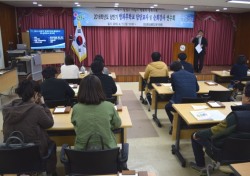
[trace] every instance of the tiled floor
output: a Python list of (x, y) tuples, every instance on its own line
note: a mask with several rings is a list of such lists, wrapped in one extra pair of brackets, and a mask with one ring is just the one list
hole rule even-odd
[[(148, 112), (146, 106), (142, 105), (148, 117), (151, 121), (153, 126), (159, 135), (159, 137), (147, 138), (141, 138), (127, 139), (130, 146), (128, 165), (129, 169), (133, 169), (138, 171), (145, 170), (155, 172), (157, 176), (197, 176), (200, 174), (195, 171), (188, 167), (188, 164), (186, 168), (181, 167), (177, 159), (171, 152), (171, 146), (174, 142), (171, 137), (168, 133), (169, 121), (166, 114), (164, 110), (158, 110), (158, 116), (163, 124), (163, 128), (158, 128), (152, 121), (152, 115), (153, 111)], [(190, 140), (181, 140), (181, 149), (183, 156), (187, 159), (187, 163), (194, 160), (192, 149), (190, 144)], [(140, 92), (138, 90), (138, 82), (128, 83), (117, 83), (120, 85), (122, 90), (133, 90), (139, 101)], [(13, 98), (3, 97), (3, 102), (4, 104), (9, 101)], [(211, 175), (222, 176), (226, 175), (218, 171)], [(2, 127), (2, 113), (0, 113), (0, 130)], [(0, 135), (0, 141), (2, 141), (2, 132)], [(60, 168), (62, 166), (59, 164)]]

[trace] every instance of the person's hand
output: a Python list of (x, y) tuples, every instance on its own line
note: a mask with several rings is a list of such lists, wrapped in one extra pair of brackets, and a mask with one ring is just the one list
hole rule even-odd
[[(44, 104), (44, 101), (44, 100), (40, 93), (36, 92), (34, 96), (34, 101), (36, 104)], [(43, 103), (41, 102), (42, 101), (43, 101)], [(42, 100), (41, 99), (42, 97)]]
[(202, 46), (204, 45), (200, 44), (201, 47), (204, 47)]
[(198, 140), (199, 138), (196, 137), (196, 133), (194, 133), (193, 136), (192, 136), (194, 140)]
[(41, 104), (45, 104), (44, 97), (42, 96), (41, 95), (40, 100)]

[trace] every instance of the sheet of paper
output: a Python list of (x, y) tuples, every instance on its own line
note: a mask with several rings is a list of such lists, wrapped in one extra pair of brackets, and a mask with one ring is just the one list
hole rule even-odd
[(206, 83), (209, 85), (215, 85), (218, 84), (212, 81), (207, 81)]
[(200, 53), (202, 50), (202, 48), (200, 44), (198, 44), (195, 48), (198, 53)]
[(115, 110), (117, 110), (117, 106), (114, 106)]
[(216, 102), (207, 102), (213, 107), (221, 107), (221, 105)]
[(200, 110), (210, 108), (208, 106), (204, 105), (199, 106), (195, 105), (192, 105), (193, 109), (196, 110)]
[(163, 86), (171, 86), (171, 83), (162, 83)]
[(227, 117), (218, 110), (209, 110), (209, 114), (210, 113), (213, 120), (216, 121), (221, 121), (225, 119)]
[(234, 104), (238, 106), (242, 105), (242, 102), (234, 102)]
[(208, 111), (200, 110), (202, 111), (191, 111), (191, 113), (198, 121), (205, 120), (212, 120), (212, 118)]
[(64, 113), (66, 108), (64, 107), (56, 107), (54, 113)]

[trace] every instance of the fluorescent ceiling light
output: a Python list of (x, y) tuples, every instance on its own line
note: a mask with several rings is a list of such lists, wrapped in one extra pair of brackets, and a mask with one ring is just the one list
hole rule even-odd
[(220, 9), (216, 9), (217, 12), (221, 10)]
[(194, 8), (194, 6), (190, 6), (190, 8)]
[(116, 3), (113, 5), (118, 6), (119, 6), (119, 3)]
[(223, 10), (227, 10), (229, 8), (223, 8)]
[(80, 3), (76, 2), (74, 4), (76, 5)]
[(42, 7), (42, 4), (38, 4), (39, 7)]
[(152, 8), (154, 8), (154, 6), (149, 7)]
[(184, 10), (188, 10), (187, 6), (186, 8), (185, 6)]
[(231, 3), (235, 3), (246, 4), (250, 4), (250, 1), (248, 0), (230, 0), (226, 2)]
[(82, 5), (78, 4), (76, 6), (80, 7)]
[(157, 4), (152, 5), (155, 7), (156, 7), (159, 5)]
[(38, 2), (33, 2), (34, 5), (38, 4), (36, 3)]

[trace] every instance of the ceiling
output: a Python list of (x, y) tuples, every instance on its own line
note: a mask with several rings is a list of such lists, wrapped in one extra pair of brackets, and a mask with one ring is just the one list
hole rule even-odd
[[(250, 4), (239, 4), (227, 3), (226, 0), (153, 0), (155, 1), (149, 0), (78, 0), (80, 1), (74, 0), (61, 0), (57, 1), (53, 0), (37, 0), (37, 4), (42, 4), (42, 7), (76, 7), (75, 2), (79, 2), (80, 7), (103, 7), (107, 8), (114, 7), (114, 3), (119, 3), (119, 7), (124, 8), (124, 7), (131, 8), (150, 8), (154, 4), (158, 4), (156, 8), (170, 10), (184, 10), (184, 8), (189, 8), (186, 10), (197, 11), (207, 11), (214, 12), (218, 9), (220, 9), (220, 12), (237, 13), (250, 12)], [(17, 7), (38, 7), (38, 5), (33, 5), (32, 0), (28, 0), (24, 1), (20, 0), (0, 0), (0, 2), (11, 5)], [(190, 6), (194, 6), (194, 8), (190, 8)], [(227, 8), (227, 10), (223, 10), (223, 8)]]

